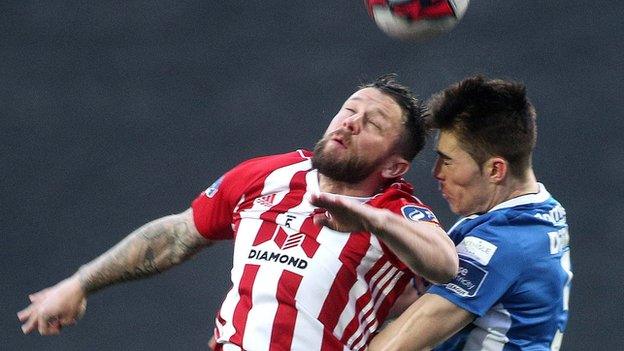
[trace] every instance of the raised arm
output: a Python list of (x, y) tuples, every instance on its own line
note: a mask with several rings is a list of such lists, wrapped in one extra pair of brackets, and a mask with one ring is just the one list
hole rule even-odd
[(74, 324), (83, 313), (86, 306), (86, 296), (107, 286), (125, 281), (143, 278), (163, 271), (186, 260), (211, 242), (198, 233), (193, 220), (192, 208), (181, 213), (164, 217), (148, 223), (133, 232), (112, 248), (94, 260), (84, 265), (72, 276), (51, 287), (29, 296), (31, 303), (28, 307), (18, 313), (18, 318), (23, 322), (22, 329), (25, 334), (37, 329), (43, 335), (58, 334), (62, 326)]
[(431, 282), (438, 283), (446, 283), (456, 276), (458, 268), (458, 258), (454, 244), (440, 227), (428, 223), (411, 221), (388, 210), (376, 208), (334, 195), (322, 193), (312, 197), (312, 203), (316, 206), (328, 209), (327, 215), (321, 214), (315, 216), (316, 224), (324, 225), (339, 231), (358, 231), (365, 230), (375, 234), (404, 262), (415, 272)]

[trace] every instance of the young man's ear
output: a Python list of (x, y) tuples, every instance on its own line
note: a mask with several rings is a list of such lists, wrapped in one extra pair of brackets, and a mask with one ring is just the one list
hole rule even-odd
[(493, 183), (499, 183), (503, 181), (506, 177), (509, 171), (509, 166), (508, 161), (501, 157), (496, 156), (489, 159), (485, 164), (484, 170), (489, 179)]
[(408, 171), (410, 167), (410, 163), (401, 157), (399, 156), (393, 156), (386, 164), (381, 173), (382, 177), (388, 179), (393, 179), (398, 178), (404, 175)]

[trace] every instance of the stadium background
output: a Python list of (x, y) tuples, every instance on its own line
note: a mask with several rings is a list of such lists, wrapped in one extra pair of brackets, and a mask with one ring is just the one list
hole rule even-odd
[[(227, 289), (231, 247), (227, 242), (202, 252), (196, 259), (157, 278), (118, 286), (91, 297), (87, 314), (77, 327), (66, 329), (61, 337), (22, 336), (14, 313), (27, 304), (27, 294), (59, 281), (150, 219), (185, 209), (194, 197), (231, 166), (251, 156), (283, 152), (300, 147), (312, 147), (343, 100), (352, 92), (355, 85), (389, 71), (396, 72), (424, 98), (467, 75), (478, 73), (524, 81), (539, 114), (539, 139), (534, 162), (538, 177), (567, 208), (572, 239), (574, 272), (570, 319), (562, 350), (621, 350), (624, 320), (621, 216), (623, 212), (624, 176), (622, 34), (624, 5), (616, 1), (473, 1), (463, 21), (451, 34), (423, 44), (392, 41), (375, 28), (359, 0), (330, 2), (278, 1), (1, 1), (0, 6), (0, 69), (1, 289), (0, 350), (203, 350), (212, 330), (213, 316)], [(433, 155), (429, 147), (418, 159), (408, 178), (416, 184), (418, 193), (448, 226), (454, 220), (429, 174)]]

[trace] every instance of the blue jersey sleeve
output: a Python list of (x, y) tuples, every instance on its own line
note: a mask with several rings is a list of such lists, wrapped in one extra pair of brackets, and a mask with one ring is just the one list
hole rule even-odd
[(446, 284), (432, 286), (428, 292), (444, 297), (458, 306), (478, 316), (483, 316), (506, 292), (517, 278), (523, 265), (522, 251), (511, 240), (513, 233), (504, 233), (509, 230), (509, 227), (491, 220), (471, 229), (463, 235), (460, 230), (456, 230), (456, 238), (451, 232), (451, 237), (456, 244), (459, 257), (459, 273), (452, 281)]

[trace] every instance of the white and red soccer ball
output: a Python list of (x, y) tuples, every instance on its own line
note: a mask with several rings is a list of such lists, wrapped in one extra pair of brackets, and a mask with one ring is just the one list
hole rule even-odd
[(382, 31), (392, 37), (405, 40), (410, 40), (423, 41), (449, 31), (457, 24), (464, 14), (469, 4), (469, 0), (363, 0), (370, 15)]

